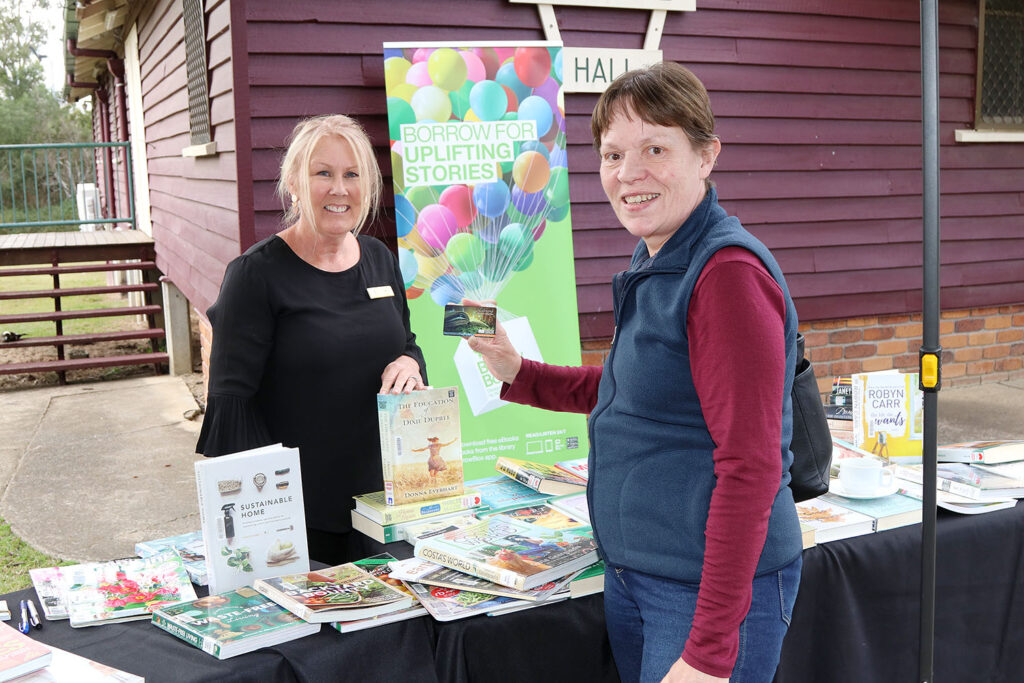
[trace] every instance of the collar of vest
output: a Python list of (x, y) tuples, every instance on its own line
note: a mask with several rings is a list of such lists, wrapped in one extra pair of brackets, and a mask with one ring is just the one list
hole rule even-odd
[(694, 209), (686, 220), (670, 237), (654, 257), (650, 257), (645, 242), (641, 239), (635, 248), (628, 271), (650, 270), (654, 272), (681, 272), (686, 270), (693, 254), (693, 249), (711, 227), (728, 216), (717, 202), (717, 190), (713, 187), (708, 190), (703, 199)]

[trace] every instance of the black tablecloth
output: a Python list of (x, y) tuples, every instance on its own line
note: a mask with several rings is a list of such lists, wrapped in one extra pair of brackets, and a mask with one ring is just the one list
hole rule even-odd
[[(73, 629), (65, 621), (49, 622), (31, 635), (38, 640), (145, 677), (149, 682), (291, 681), (514, 682), (618, 681), (604, 630), (602, 598), (596, 595), (496, 617), (481, 616), (442, 624), (424, 617), (343, 635), (325, 625), (319, 634), (222, 661), (212, 657), (144, 621)], [(775, 683), (877, 683), (918, 680), (920, 524), (880, 533), (820, 545), (805, 551), (802, 584)], [(938, 526), (935, 679), (937, 683), (1010, 683), (1024, 680), (1024, 504), (1013, 509), (976, 516), (957, 516), (940, 511)], [(30, 589), (3, 596), (12, 606), (35, 593)], [(407, 544), (383, 546), (397, 556), (408, 555)]]

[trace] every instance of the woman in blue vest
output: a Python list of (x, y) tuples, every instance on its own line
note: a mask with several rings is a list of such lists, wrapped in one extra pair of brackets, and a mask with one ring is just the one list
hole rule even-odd
[(801, 533), (789, 485), (792, 408), (790, 398), (796, 355), (797, 316), (781, 271), (768, 250), (720, 207), (709, 177), (721, 149), (706, 89), (687, 68), (668, 62), (621, 75), (598, 100), (592, 119), (593, 142), (599, 154), (602, 185), (621, 224), (639, 240), (628, 269), (613, 278), (615, 333), (604, 367), (565, 368), (523, 360), (501, 330), (494, 339), (474, 338), (469, 342), (503, 383), (503, 399), (550, 409), (590, 413), (589, 503), (595, 534), (606, 566), (605, 607), (608, 634), (622, 681), (772, 681), (798, 588), (801, 565)]

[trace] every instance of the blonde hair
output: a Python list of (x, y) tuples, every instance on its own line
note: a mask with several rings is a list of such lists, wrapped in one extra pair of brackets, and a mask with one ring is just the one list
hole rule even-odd
[[(358, 181), (361, 198), (359, 216), (353, 233), (357, 234), (366, 224), (374, 219), (379, 207), (382, 190), (382, 178), (370, 140), (361, 125), (346, 115), (334, 114), (307, 118), (296, 125), (288, 139), (288, 148), (282, 160), (277, 190), (285, 208), (282, 224), (289, 226), (296, 222), (304, 209), (310, 226), (316, 230), (315, 214), (311, 209), (309, 170), (313, 151), (321, 139), (329, 135), (335, 135), (349, 143), (355, 156), (359, 177)], [(297, 201), (290, 200), (294, 190)]]

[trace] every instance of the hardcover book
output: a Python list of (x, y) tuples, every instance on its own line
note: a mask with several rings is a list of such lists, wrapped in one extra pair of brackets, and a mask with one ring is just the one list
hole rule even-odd
[(416, 391), (409, 394), (377, 394), (377, 403), (385, 500), (388, 505), (398, 505), (454, 496), (462, 493), (464, 484), (458, 394), (457, 386)]
[(897, 493), (872, 499), (853, 499), (830, 493), (826, 493), (818, 499), (869, 516), (874, 520), (874, 531), (878, 532), (921, 522), (922, 518), (922, 506), (920, 500)]
[(144, 678), (100, 663), (50, 645), (52, 660), (43, 668), (16, 678), (16, 683), (144, 683)]
[(528, 505), (547, 501), (551, 496), (539, 492), (515, 480), (503, 475), (496, 475), (467, 482), (467, 486), (470, 486), (479, 492), (482, 506), (492, 509), (501, 509), (523, 505)]
[(37, 594), (45, 619), (50, 620), (68, 619), (68, 613), (63, 594), (63, 583), (61, 567), (46, 567), (29, 569), (29, 575)]
[(874, 520), (866, 515), (848, 509), (817, 498), (801, 502), (796, 504), (799, 521), (813, 527), (817, 544), (872, 533), (874, 528)]
[(502, 456), (498, 458), (495, 464), (495, 469), (505, 475), (541, 493), (552, 495), (558, 495), (585, 491), (587, 480), (551, 465), (536, 462), (510, 458)]
[(153, 612), (152, 624), (219, 659), (224, 659), (316, 633), (320, 630), (320, 625), (303, 621), (268, 598), (247, 586), (220, 594), (212, 595), (188, 602), (162, 607)]
[(391, 575), (396, 558), (387, 553), (384, 553), (352, 562), (359, 568), (391, 586), (397, 590), (407, 594), (412, 599), (412, 604), (407, 608), (386, 614), (357, 620), (331, 623), (331, 626), (342, 633), (356, 631), (427, 615), (427, 611), (404, 583)]
[(153, 610), (161, 606), (196, 600), (196, 593), (179, 557), (170, 550), (145, 558), (130, 558), (61, 567), (63, 594), (72, 628), (140, 619), (148, 619)]
[[(487, 511), (480, 514), (481, 518), (499, 514), (528, 523), (551, 529), (590, 529), (589, 522), (585, 522), (573, 517), (552, 505), (545, 503), (517, 507), (495, 511)], [(568, 494), (571, 496), (584, 494)]]
[(442, 514), (463, 511), (479, 507), (481, 503), (481, 495), (475, 489), (466, 489), (462, 493), (444, 498), (427, 501), (421, 501), (399, 505), (387, 505), (384, 491), (354, 496), (356, 511), (380, 525), (389, 525), (416, 520), (421, 520)]
[(854, 445), (893, 463), (912, 463), (921, 461), (923, 444), (923, 395), (918, 386), (918, 373), (902, 373), (891, 371), (853, 374), (851, 378), (853, 387), (853, 419)]
[(253, 587), (258, 591), (302, 619), (314, 623), (322, 623), (363, 619), (401, 610), (412, 606), (411, 597), (350, 563), (324, 569), (256, 580)]
[(550, 582), (529, 590), (519, 590), (491, 582), (426, 560), (412, 558), (396, 562), (392, 566), (392, 574), (395, 578), (405, 581), (493, 595), (505, 596), (522, 600), (543, 601), (558, 591), (576, 575), (572, 574), (557, 581)]
[(303, 572), (309, 569), (300, 467), (298, 450), (278, 444), (214, 458), (203, 458), (194, 463), (210, 594), (223, 593), (250, 584), (256, 579), (291, 572)]
[(148, 541), (140, 542), (135, 545), (135, 553), (141, 557), (147, 557), (165, 550), (172, 550), (181, 557), (186, 570), (195, 585), (207, 585), (207, 575), (203, 537), (200, 531), (194, 531), (189, 533)]
[(1024, 461), (1024, 440), (993, 440), (989, 441), (974, 441), (938, 446), (936, 450), (938, 462), (959, 462), (975, 464), (995, 464), (1019, 461)]
[[(1024, 497), (1024, 481), (1001, 475), (984, 468), (963, 463), (938, 463), (936, 473), (938, 490), (956, 494), (975, 500), (1001, 500)], [(923, 465), (898, 466), (895, 472), (896, 477), (919, 484), (923, 483)]]
[(25, 635), (8, 625), (0, 622), (0, 681), (7, 681), (44, 667), (51, 661), (52, 655), (50, 648)]
[(523, 590), (536, 587), (581, 569), (597, 561), (596, 544), (591, 534), (580, 530), (565, 529), (555, 530), (518, 521), (502, 515), (496, 515), (482, 519), (479, 524), (416, 542), (415, 556), (500, 584)]

